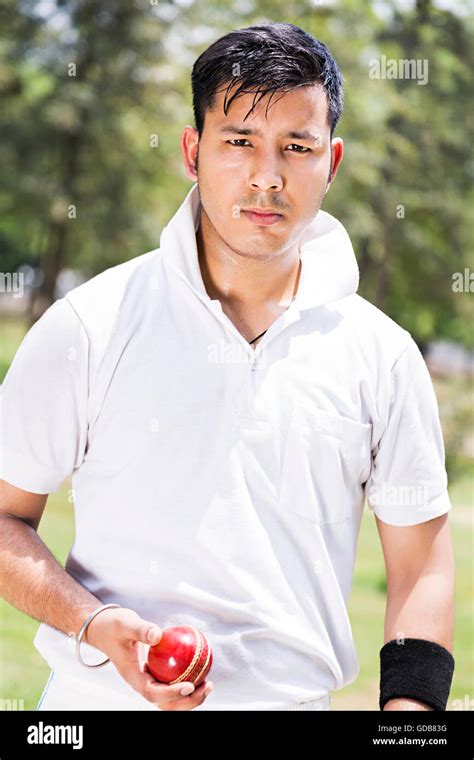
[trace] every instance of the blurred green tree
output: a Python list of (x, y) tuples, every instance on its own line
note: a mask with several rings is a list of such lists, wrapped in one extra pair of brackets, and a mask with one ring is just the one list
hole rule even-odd
[[(79, 268), (88, 276), (159, 245), (159, 232), (181, 201), (189, 183), (182, 168), (179, 141), (181, 128), (192, 121), (190, 74), (193, 61), (206, 46), (228, 30), (267, 20), (285, 20), (299, 25), (328, 44), (345, 75), (346, 106), (337, 133), (345, 139), (345, 160), (323, 207), (341, 219), (352, 237), (361, 272), (360, 292), (409, 330), (420, 344), (439, 336), (474, 346), (470, 292), (453, 293), (452, 275), (474, 265), (468, 254), (472, 239), (472, 156), (468, 148), (472, 134), (471, 17), (460, 0), (454, 10), (439, 9), (432, 0), (417, 0), (410, 9), (396, 2), (284, 0), (184, 0), (109, 4), (103, 0), (24, 0), (16, 5), (1, 2), (0, 89), (4, 106), (0, 115), (2, 173), (0, 179), (2, 268), (9, 271), (24, 263), (41, 264), (45, 277), (32, 308), (33, 320), (53, 299), (57, 274), (64, 265)], [(420, 85), (416, 79), (370, 78), (371, 61), (381, 59), (428, 61), (428, 82)]]

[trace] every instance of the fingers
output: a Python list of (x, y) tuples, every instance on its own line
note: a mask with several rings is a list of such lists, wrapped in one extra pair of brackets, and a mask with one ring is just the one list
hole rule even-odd
[(190, 682), (183, 682), (176, 684), (163, 684), (155, 680), (148, 672), (142, 674), (142, 682), (135, 685), (136, 690), (139, 691), (146, 700), (155, 704), (162, 710), (190, 710), (203, 703), (212, 690), (214, 685), (209, 681), (204, 681), (200, 686), (196, 687)]
[(143, 696), (149, 701), (160, 705), (160, 706), (176, 700), (181, 699), (189, 694), (193, 695), (196, 690), (194, 686), (191, 682), (183, 682), (176, 684), (166, 684), (158, 682), (151, 676), (145, 673), (143, 686), (140, 690)]
[(143, 619), (132, 610), (121, 609), (116, 617), (113, 628), (109, 633), (110, 637), (115, 639), (116, 645), (109, 655), (121, 677), (137, 692), (148, 701), (154, 704), (161, 710), (190, 710), (202, 704), (212, 690), (214, 684), (206, 681), (197, 688), (190, 682), (182, 682), (175, 684), (165, 684), (158, 681), (151, 674), (146, 660), (145, 645), (151, 646), (158, 643), (162, 637), (162, 629), (154, 623)]
[(188, 696), (181, 697), (178, 699), (168, 700), (157, 705), (161, 710), (168, 711), (182, 711), (191, 710), (201, 705), (213, 690), (213, 684), (209, 681), (205, 681)]
[(152, 702), (158, 702), (161, 698), (165, 700), (171, 698), (175, 699), (181, 696), (180, 690), (188, 684), (194, 691), (194, 686), (188, 682), (172, 685), (166, 684), (158, 681), (154, 678), (145, 664), (144, 670), (133, 664), (124, 661), (115, 663), (116, 668), (123, 679), (137, 692), (144, 698)]

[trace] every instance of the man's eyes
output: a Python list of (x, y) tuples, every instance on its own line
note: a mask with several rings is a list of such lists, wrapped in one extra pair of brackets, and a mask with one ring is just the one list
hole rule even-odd
[[(307, 147), (296, 144), (291, 144), (287, 147), (295, 148), (298, 150), (293, 150), (290, 152), (303, 153), (311, 152), (311, 149), (307, 148)], [(248, 140), (241, 138), (243, 139), (231, 139), (226, 142), (230, 144), (235, 147), (248, 147), (245, 145), (239, 145), (236, 143), (248, 143), (250, 144)]]

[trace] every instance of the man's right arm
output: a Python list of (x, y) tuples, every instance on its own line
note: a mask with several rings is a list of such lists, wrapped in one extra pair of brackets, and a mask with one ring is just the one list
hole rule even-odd
[(65, 633), (77, 635), (86, 617), (102, 602), (74, 580), (59, 564), (36, 532), (49, 495), (29, 493), (0, 479), (0, 595), (13, 606), (40, 621), (44, 622)]
[[(68, 574), (58, 562), (38, 535), (37, 531), (49, 494), (36, 494), (18, 488), (0, 479), (0, 595), (9, 603), (26, 614), (67, 634), (77, 636), (84, 621), (92, 611), (103, 603)], [(132, 610), (125, 608), (112, 608), (98, 614), (88, 626), (83, 641), (103, 651), (110, 659), (124, 680), (145, 698), (165, 710), (188, 710), (201, 704), (207, 695), (208, 682), (203, 683), (188, 696), (182, 696), (182, 688), (192, 686), (187, 681), (172, 686), (161, 684), (152, 677), (144, 664), (144, 645), (157, 644), (161, 637), (161, 629), (155, 624), (145, 620)]]

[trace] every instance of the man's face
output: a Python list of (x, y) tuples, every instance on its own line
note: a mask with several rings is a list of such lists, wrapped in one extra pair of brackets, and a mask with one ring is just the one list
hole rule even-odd
[[(319, 210), (327, 188), (331, 164), (331, 146), (333, 150), (332, 168), (334, 176), (342, 156), (342, 139), (330, 141), (330, 128), (327, 122), (327, 94), (319, 84), (284, 93), (274, 94), (266, 117), (265, 111), (270, 95), (265, 95), (244, 122), (253, 101), (254, 93), (245, 94), (234, 100), (226, 116), (223, 111), (224, 91), (217, 94), (214, 109), (206, 112), (203, 133), (198, 145), (196, 130), (186, 126), (182, 142), (189, 177), (198, 150), (197, 180), (203, 210), (214, 230), (227, 246), (240, 255), (251, 258), (271, 259), (282, 254), (294, 244)], [(264, 225), (244, 211), (250, 208), (271, 209), (280, 214), (276, 222)]]

